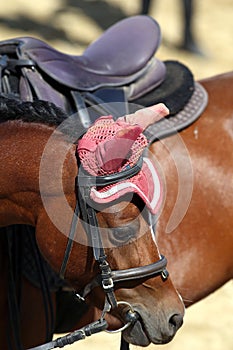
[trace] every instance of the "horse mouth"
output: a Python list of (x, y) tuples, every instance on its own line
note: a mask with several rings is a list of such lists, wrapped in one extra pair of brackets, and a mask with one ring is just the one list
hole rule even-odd
[(150, 322), (146, 321), (147, 318), (143, 318), (142, 315), (140, 315), (139, 311), (136, 311), (137, 316), (138, 316), (136, 321), (134, 322), (127, 328), (123, 331), (123, 336), (126, 342), (139, 346), (144, 347), (148, 346), (150, 343), (157, 344), (165, 344), (171, 341), (173, 338), (176, 332), (172, 329), (168, 334), (166, 331), (166, 334), (161, 331), (161, 329), (157, 330)]
[(150, 338), (145, 328), (142, 318), (138, 312), (133, 312), (133, 315), (130, 309), (127, 306), (125, 307), (118, 308), (118, 311), (116, 315), (113, 311), (114, 315), (121, 320), (123, 325), (123, 329), (122, 333), (124, 340), (131, 344), (141, 346), (148, 346), (151, 342)]
[(166, 336), (167, 337), (156, 336), (156, 331), (154, 332), (153, 337), (151, 336), (149, 331), (146, 327), (143, 321), (141, 319), (135, 322), (135, 323), (125, 330), (123, 332), (123, 336), (125, 340), (126, 341), (131, 344), (138, 346), (145, 347), (147, 346), (151, 343), (156, 344), (164, 344), (168, 343), (173, 339), (174, 335)]

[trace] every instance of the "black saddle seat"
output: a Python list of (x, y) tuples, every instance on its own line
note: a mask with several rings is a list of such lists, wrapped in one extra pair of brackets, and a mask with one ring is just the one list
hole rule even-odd
[[(165, 68), (163, 63), (155, 58), (154, 55), (161, 41), (161, 37), (159, 25), (150, 16), (133, 16), (117, 23), (104, 32), (101, 37), (92, 43), (84, 52), (81, 56), (68, 55), (57, 50), (40, 40), (31, 37), (17, 38), (20, 43), (19, 49), (21, 57), (29, 58), (35, 62), (41, 70), (60, 83), (71, 88), (86, 91), (92, 91), (103, 86), (121, 86), (137, 80), (145, 74), (148, 70), (153, 74), (149, 80), (153, 80), (153, 86), (159, 85), (163, 81), (165, 74)], [(147, 83), (151, 86), (151, 81)]]

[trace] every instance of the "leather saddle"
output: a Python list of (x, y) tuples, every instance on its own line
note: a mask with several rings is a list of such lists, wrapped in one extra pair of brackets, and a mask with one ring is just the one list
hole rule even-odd
[[(81, 56), (68, 55), (56, 50), (47, 44), (37, 39), (31, 38), (21, 38), (20, 50), (22, 57), (29, 58), (36, 62), (39, 68), (53, 79), (69, 88), (84, 91), (92, 91), (105, 86), (125, 86), (133, 82), (140, 82), (141, 88), (133, 89), (129, 92), (129, 97), (134, 97), (143, 93), (148, 85), (153, 88), (163, 81), (165, 74), (164, 63), (153, 57), (161, 41), (161, 36), (159, 26), (152, 18), (144, 16), (135, 16), (121, 21), (114, 25), (104, 32), (102, 36), (90, 45)], [(142, 76), (147, 77), (146, 81), (142, 81)]]
[[(172, 118), (172, 130), (179, 130), (191, 123), (186, 118), (186, 114), (193, 114), (192, 122), (200, 112), (206, 101), (204, 93), (200, 90), (200, 86), (194, 83), (193, 76), (189, 69), (178, 61), (161, 61), (155, 55), (161, 41), (161, 34), (159, 24), (151, 17), (141, 15), (127, 18), (118, 22), (107, 30), (79, 56), (65, 54), (53, 48), (46, 43), (38, 39), (30, 37), (21, 37), (0, 42), (0, 93), (24, 101), (31, 101), (39, 99), (51, 102), (62, 109), (69, 115), (78, 112), (80, 124), (84, 131), (101, 115), (112, 114), (115, 119), (122, 115), (133, 112), (142, 106), (148, 106), (160, 102), (166, 103), (170, 111), (170, 116), (176, 115), (187, 105), (196, 89), (196, 96), (191, 108), (196, 111), (190, 113), (190, 107), (181, 118)], [(168, 124), (166, 118), (161, 124), (162, 133), (155, 130), (150, 133), (150, 142), (167, 134)]]
[[(110, 94), (112, 100), (120, 101), (124, 99), (130, 101), (139, 97), (160, 85), (165, 78), (166, 70), (165, 64), (154, 56), (161, 41), (161, 35), (158, 23), (149, 16), (135, 16), (123, 20), (112, 26), (87, 48), (81, 56), (68, 55), (53, 48), (46, 43), (38, 39), (30, 37), (22, 37), (0, 42), (0, 63), (2, 79), (2, 93), (12, 93), (12, 88), (9, 83), (9, 75), (20, 74), (19, 86), (14, 89), (18, 91), (21, 100), (32, 100), (36, 98), (52, 102), (69, 113), (84, 107), (82, 99), (88, 98), (91, 91), (92, 100), (96, 98), (97, 103), (101, 101), (107, 102)], [(71, 97), (67, 96), (70, 92)]]

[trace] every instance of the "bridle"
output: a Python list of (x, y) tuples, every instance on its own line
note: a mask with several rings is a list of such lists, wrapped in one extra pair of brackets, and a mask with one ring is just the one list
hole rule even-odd
[(105, 294), (105, 302), (101, 318), (98, 320), (72, 333), (48, 343), (29, 349), (30, 350), (47, 350), (56, 348), (60, 348), (73, 343), (86, 337), (107, 329), (108, 325), (105, 319), (105, 314), (111, 310), (116, 308), (120, 305), (128, 306), (128, 310), (125, 316), (126, 323), (122, 328), (116, 331), (122, 331), (134, 323), (138, 320), (138, 315), (130, 304), (124, 301), (117, 301), (115, 296), (114, 289), (116, 283), (123, 282), (133, 281), (145, 278), (149, 278), (160, 275), (164, 281), (169, 275), (166, 269), (167, 261), (164, 256), (149, 265), (119, 270), (112, 270), (108, 262), (103, 245), (96, 214), (96, 210), (90, 204), (90, 195), (91, 187), (96, 186), (104, 186), (114, 184), (120, 181), (131, 178), (141, 170), (144, 158), (140, 157), (139, 161), (133, 166), (117, 173), (112, 174), (105, 176), (93, 176), (87, 173), (82, 167), (82, 165), (79, 166), (79, 173), (76, 179), (76, 197), (77, 199), (63, 261), (61, 265), (60, 275), (63, 279), (71, 252), (79, 218), (81, 217), (85, 224), (86, 233), (91, 243), (94, 258), (98, 264), (100, 272), (84, 289), (83, 296), (85, 297), (95, 286), (101, 286)]

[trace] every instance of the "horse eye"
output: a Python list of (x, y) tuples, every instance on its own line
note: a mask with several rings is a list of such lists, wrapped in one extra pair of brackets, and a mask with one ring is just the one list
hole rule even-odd
[(111, 243), (113, 243), (115, 245), (119, 244), (121, 245), (125, 243), (128, 243), (131, 239), (135, 238), (137, 231), (133, 225), (131, 226), (125, 226), (113, 228), (111, 229), (110, 238), (109, 236)]

